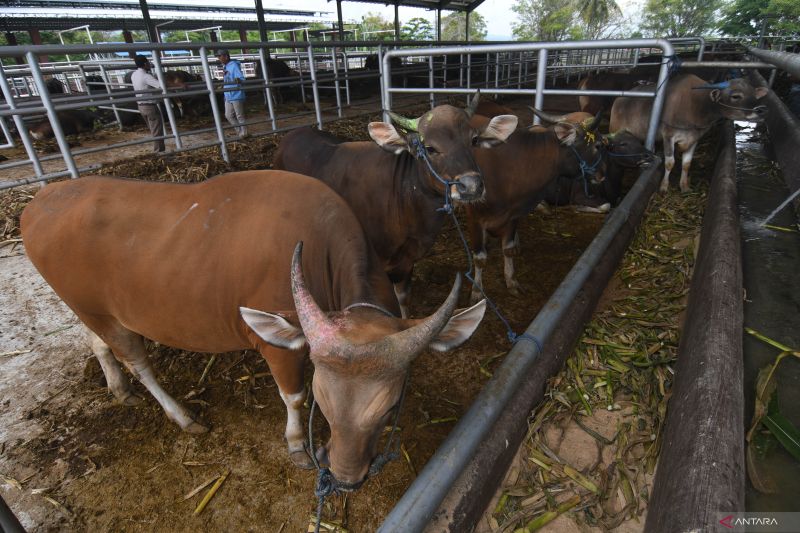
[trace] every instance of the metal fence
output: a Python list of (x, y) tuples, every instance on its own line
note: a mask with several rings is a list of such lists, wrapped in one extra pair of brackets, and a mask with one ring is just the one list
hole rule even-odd
[[(388, 71), (397, 81), (391, 91), (413, 96), (421, 92), (430, 94), (430, 105), (435, 105), (435, 94), (478, 88), (488, 93), (530, 94), (530, 84), (543, 82), (546, 75), (554, 84), (559, 78), (566, 81), (600, 69), (636, 67), (643, 55), (664, 51), (651, 40), (640, 40), (641, 46), (619, 45), (624, 41), (594, 41), (590, 47), (580, 42), (478, 45), (461, 43), (400, 42), (319, 42), (124, 44), (0, 47), (0, 58), (25, 57), (25, 65), (0, 65), (0, 87), (6, 103), (0, 105), (0, 128), (6, 141), (0, 148), (14, 147), (16, 141), (7, 120), (11, 119), (28, 158), (0, 164), (0, 170), (31, 165), (34, 175), (14, 182), (0, 183), (0, 189), (95, 170), (99, 165), (78, 167), (74, 157), (152, 142), (152, 136), (90, 148), (71, 149), (58, 118), (58, 111), (91, 107), (110, 110), (120, 128), (125, 114), (137, 113), (135, 92), (125, 80), (125, 73), (133, 69), (132, 61), (119, 59), (118, 54), (149, 53), (162, 89), (149, 97), (163, 101), (167, 128), (161, 138), (175, 141), (171, 153), (218, 145), (224, 160), (230, 162), (224, 131), (231, 127), (223, 122), (216, 96), (222, 91), (220, 66), (208, 58), (217, 49), (240, 51), (244, 45), (249, 53), (232, 55), (241, 61), (245, 72), (255, 75), (258, 68), (263, 77), (247, 79), (243, 88), (264, 94), (264, 115), (248, 119), (247, 124), (267, 124), (264, 135), (312, 123), (321, 128), (324, 122), (344, 116), (344, 110), (353, 103), (357, 83), (375, 84), (375, 99), (361, 97), (358, 104), (390, 107), (379, 88), (379, 80), (392, 57), (403, 57), (401, 65), (392, 64)], [(208, 98), (214, 126), (181, 131), (171, 100), (189, 97)], [(39, 118), (49, 120), (61, 154), (39, 154), (27, 130), (28, 122)], [(313, 103), (313, 111), (277, 114), (276, 95), (287, 87), (297, 92), (302, 103)], [(178, 91), (167, 86), (164, 76), (167, 71), (178, 69), (197, 75), (199, 80)], [(89, 61), (40, 63), (40, 55), (68, 55), (91, 54)], [(270, 77), (269, 63), (276, 58), (291, 68), (289, 76)], [(683, 40), (675, 45), (702, 55), (705, 44), (700, 38)], [(426, 54), (408, 53), (407, 47), (426, 45), (427, 51), (458, 49), (458, 53)], [(41, 162), (63, 159), (65, 169), (46, 173)], [(57, 79), (64, 88), (64, 94), (49, 94), (46, 77)], [(544, 44), (550, 49), (545, 70), (540, 71), (539, 63)], [(186, 57), (166, 57), (167, 51), (189, 51)], [(374, 55), (376, 70), (364, 69), (370, 55)], [(190, 143), (187, 138), (205, 134), (206, 138)], [(335, 118), (322, 118), (326, 112), (335, 113)], [(538, 94), (557, 94), (553, 88)], [(209, 132), (217, 139), (207, 140)]]

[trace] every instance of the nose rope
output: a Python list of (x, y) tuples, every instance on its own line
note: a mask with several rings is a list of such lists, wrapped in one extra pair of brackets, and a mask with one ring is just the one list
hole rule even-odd
[(466, 254), (469, 270), (464, 274), (466, 279), (476, 288), (480, 291), (494, 313), (506, 327), (508, 340), (513, 344), (520, 340), (526, 339), (534, 343), (541, 354), (542, 350), (541, 342), (535, 337), (526, 333), (520, 334), (515, 333), (507, 320), (493, 301), (488, 296), (482, 287), (475, 282), (474, 278), (472, 254), (470, 252), (469, 247), (453, 208), (450, 196), (450, 186), (457, 182), (444, 179), (434, 170), (424, 146), (418, 136), (411, 136), (411, 143), (415, 150), (417, 158), (424, 160), (430, 172), (437, 180), (445, 185), (444, 206), (436, 210), (450, 215), (460, 238)]
[(765, 106), (757, 106), (754, 108), (746, 108), (728, 105), (723, 103), (720, 101), (719, 101), (715, 103), (723, 107), (726, 107), (732, 109), (744, 111), (755, 112), (757, 113), (756, 109), (762, 108)]
[[(315, 528), (314, 533), (319, 533), (325, 498), (340, 491), (344, 485), (338, 481), (328, 467), (321, 467), (315, 452), (313, 436), (313, 421), (316, 408), (316, 401), (311, 392), (312, 400), (309, 417), (307, 451), (317, 472), (317, 480), (315, 488), (315, 495), (318, 499)], [(400, 443), (399, 438), (395, 450), (391, 448), (398, 426), (399, 417), (405, 398), (410, 374), (407, 370), (400, 397), (396, 406), (392, 428), (383, 453), (375, 457), (370, 465), (367, 475), (367, 479), (378, 474), (386, 464), (399, 457)], [(349, 306), (374, 306), (361, 303)], [(374, 305), (376, 309), (386, 312), (389, 316), (393, 315)]]
[(588, 183), (589, 179), (595, 175), (602, 161), (602, 154), (598, 149), (597, 159), (594, 163), (590, 164), (584, 160), (574, 146), (570, 144), (570, 147), (576, 158), (579, 164), (581, 172), (581, 177), (583, 184), (585, 194), (587, 198), (593, 198), (589, 191)]
[(426, 150), (424, 144), (417, 135), (411, 135), (410, 140), (415, 153), (415, 157), (425, 162), (432, 176), (445, 186), (444, 197), (444, 205), (436, 211), (452, 214), (454, 210), (450, 193), (451, 186), (456, 185), (458, 181), (452, 180), (448, 180), (439, 175), (434, 169)]

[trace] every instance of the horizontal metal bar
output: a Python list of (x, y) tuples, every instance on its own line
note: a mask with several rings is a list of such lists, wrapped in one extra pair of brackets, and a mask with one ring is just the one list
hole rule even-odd
[(680, 65), (682, 69), (705, 68), (722, 68), (745, 69), (749, 68), (758, 69), (775, 69), (776, 67), (769, 63), (734, 61), (683, 61)]
[(795, 53), (781, 52), (760, 49), (747, 46), (746, 48), (749, 53), (782, 69), (790, 73), (795, 77), (800, 78), (800, 54)]
[[(582, 95), (605, 96), (614, 96), (647, 97), (654, 98), (655, 92), (633, 91), (614, 91), (592, 90), (566, 89), (544, 89), (542, 94), (561, 95)], [(474, 94), (477, 89), (449, 88), (388, 88), (388, 92), (395, 94)], [(480, 88), (481, 94), (536, 95), (537, 89), (515, 89), (493, 88)]]

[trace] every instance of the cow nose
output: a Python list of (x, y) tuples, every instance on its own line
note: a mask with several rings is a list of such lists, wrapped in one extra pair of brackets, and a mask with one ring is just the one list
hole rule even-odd
[(455, 182), (455, 186), (459, 199), (466, 200), (476, 199), (481, 197), (484, 191), (484, 187), (482, 179), (479, 174), (467, 174), (459, 177)]

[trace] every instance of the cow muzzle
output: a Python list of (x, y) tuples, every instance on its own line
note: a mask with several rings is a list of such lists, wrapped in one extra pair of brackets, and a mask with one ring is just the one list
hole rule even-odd
[(746, 117), (751, 120), (759, 121), (764, 119), (767, 115), (768, 109), (766, 105), (760, 105), (753, 108), (751, 113)]
[(450, 190), (451, 196), (454, 200), (466, 203), (474, 202), (482, 199), (485, 191), (483, 181), (481, 175), (476, 173), (459, 175), (450, 186)]

